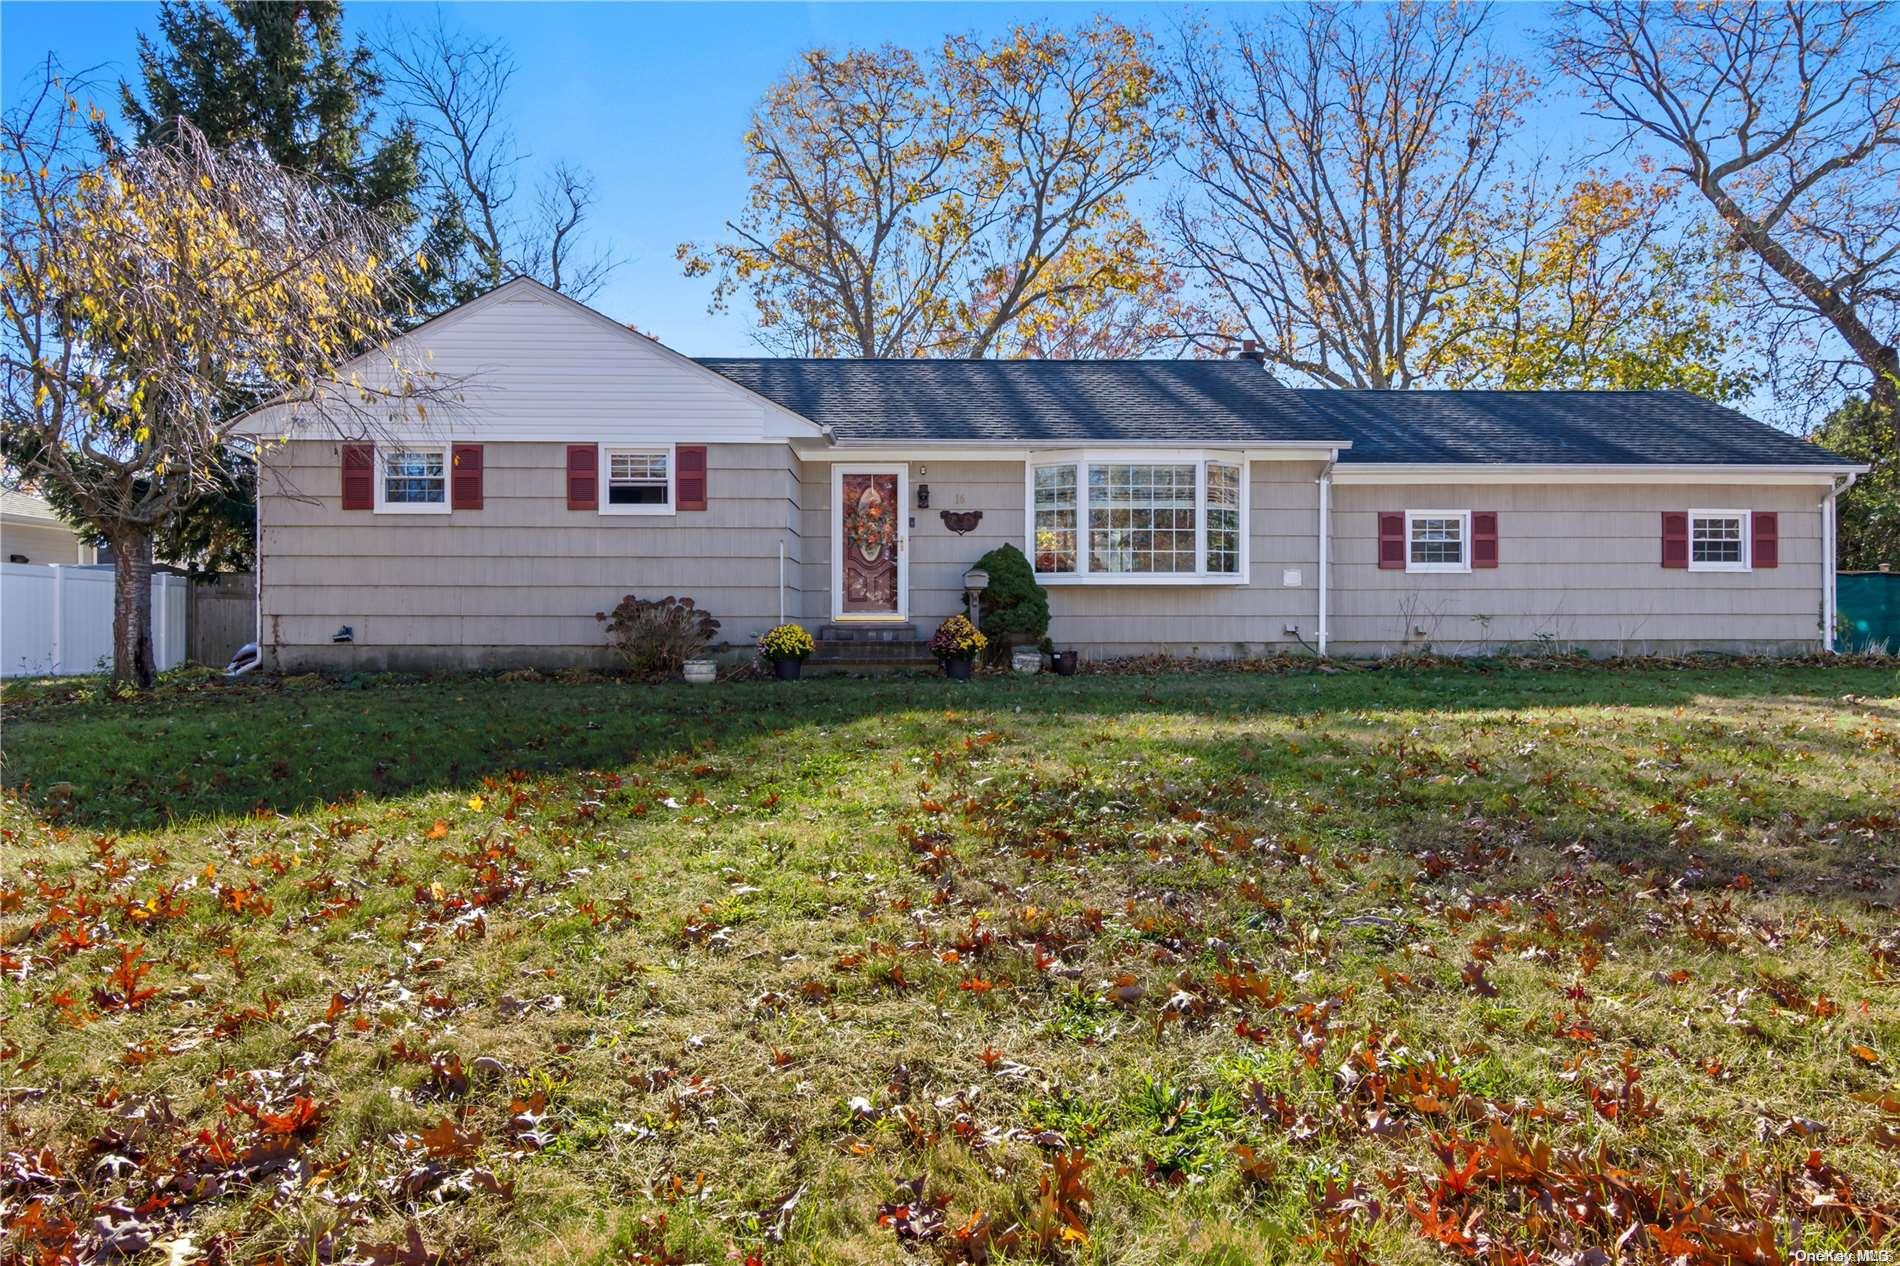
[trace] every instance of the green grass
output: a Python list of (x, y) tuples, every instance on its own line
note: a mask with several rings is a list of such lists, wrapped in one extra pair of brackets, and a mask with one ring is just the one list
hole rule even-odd
[(1900, 1217), (1900, 937), (1900, 671), (1867, 665), (1549, 670), (1520, 667), (943, 681), (925, 677), (683, 686), (459, 680), (216, 684), (187, 673), (144, 698), (113, 701), (98, 683), (7, 686), (0, 851), (0, 1095), (6, 1096), (0, 1214), (17, 1243), (96, 1252), (102, 1226), (156, 1262), (180, 1235), (231, 1262), (401, 1250), (412, 1228), (430, 1258), (492, 1262), (892, 1262), (913, 1248), (926, 1260), (1417, 1262), (1516, 1250), (1560, 1261), (1625, 1242), (1641, 1261), (1726, 1252), (1766, 1235), (1778, 1250), (1871, 1247)]

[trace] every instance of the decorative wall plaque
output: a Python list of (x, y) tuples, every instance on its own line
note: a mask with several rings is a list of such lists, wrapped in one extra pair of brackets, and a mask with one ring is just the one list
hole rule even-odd
[(940, 512), (940, 517), (947, 528), (958, 535), (964, 535), (975, 529), (983, 518), (983, 511), (955, 511), (945, 510)]

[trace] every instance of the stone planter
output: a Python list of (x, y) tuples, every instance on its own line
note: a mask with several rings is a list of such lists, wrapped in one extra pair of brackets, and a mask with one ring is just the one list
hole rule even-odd
[(711, 684), (716, 680), (717, 662), (709, 659), (694, 659), (685, 662), (683, 670), (684, 679), (689, 683), (698, 685)]
[(799, 680), (802, 670), (803, 659), (781, 659), (771, 662), (776, 679), (783, 681)]
[(1072, 650), (1054, 652), (1051, 657), (1052, 666), (1056, 674), (1062, 676), (1073, 676), (1077, 674), (1079, 667), (1079, 652)]
[(1010, 663), (1013, 672), (1020, 675), (1034, 675), (1041, 671), (1042, 659), (1040, 650), (1033, 646), (1018, 646), (1012, 650)]
[(966, 681), (971, 678), (974, 664), (974, 659), (967, 658), (945, 659), (941, 661), (943, 671), (945, 676), (953, 680)]

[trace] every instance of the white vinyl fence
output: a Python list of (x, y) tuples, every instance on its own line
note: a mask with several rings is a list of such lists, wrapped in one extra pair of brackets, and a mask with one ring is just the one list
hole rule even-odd
[[(111, 566), (16, 564), (0, 564), (0, 676), (78, 675), (102, 671), (111, 667), (114, 575)], [(187, 653), (187, 580), (178, 576), (156, 572), (151, 578), (154, 658), (159, 671), (182, 663)]]

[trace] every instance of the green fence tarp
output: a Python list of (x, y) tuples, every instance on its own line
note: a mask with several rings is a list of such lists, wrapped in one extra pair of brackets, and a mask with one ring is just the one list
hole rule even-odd
[(1837, 612), (1844, 630), (1837, 646), (1841, 651), (1852, 653), (1877, 648), (1900, 652), (1900, 572), (1855, 572), (1837, 574)]

